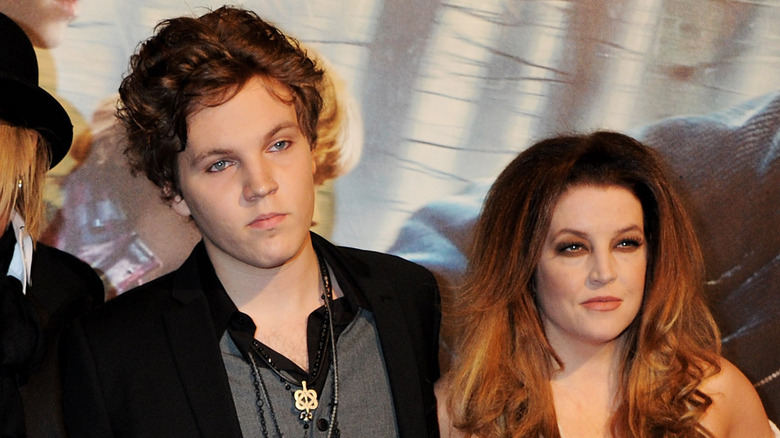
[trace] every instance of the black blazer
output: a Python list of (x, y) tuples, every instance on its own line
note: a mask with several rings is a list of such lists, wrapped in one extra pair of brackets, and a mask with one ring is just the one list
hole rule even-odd
[[(63, 376), (66, 425), (70, 434), (77, 437), (241, 437), (241, 432), (219, 346), (219, 340), (210, 316), (207, 299), (199, 283), (199, 266), (209, 262), (202, 242), (179, 269), (154, 281), (119, 296), (76, 323), (64, 341)], [(393, 395), (400, 437), (439, 437), (433, 384), (439, 376), (437, 353), (440, 317), (438, 290), (432, 273), (419, 266), (394, 256), (334, 246), (313, 233), (313, 242), (333, 271), (338, 282), (351, 281), (367, 300), (374, 314)]]
[(19, 389), (21, 393), (28, 438), (65, 436), (62, 418), (60, 382), (57, 347), (63, 328), (77, 317), (96, 307), (104, 301), (104, 289), (102, 281), (90, 266), (73, 256), (57, 249), (38, 242), (32, 256), (31, 283), (27, 290), (27, 295), (40, 320), (44, 336), (45, 350), (42, 362), (33, 370), (28, 379)]

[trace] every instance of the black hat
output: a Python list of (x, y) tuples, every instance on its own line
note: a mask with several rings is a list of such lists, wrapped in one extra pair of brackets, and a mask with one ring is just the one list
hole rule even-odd
[(36, 54), (28, 37), (18, 25), (4, 14), (0, 13), (0, 118), (8, 122), (37, 130), (47, 139), (51, 148), (51, 168), (62, 160), (69, 150), (73, 135), (72, 123), (67, 113), (59, 102), (47, 92), (38, 86), (38, 66)]

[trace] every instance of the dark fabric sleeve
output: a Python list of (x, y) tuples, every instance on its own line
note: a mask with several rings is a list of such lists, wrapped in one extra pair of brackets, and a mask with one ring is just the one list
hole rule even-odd
[(112, 437), (113, 435), (103, 395), (103, 391), (86, 337), (80, 324), (76, 322), (63, 334), (61, 346), (61, 357), (64, 412), (66, 430), (70, 436), (87, 438), (94, 437)]
[(21, 397), (18, 386), (26, 381), (30, 372), (37, 364), (43, 352), (43, 341), (39, 320), (28, 299), (23, 293), (22, 284), (18, 279), (11, 276), (0, 277), (0, 437), (25, 436), (25, 424)]
[(437, 402), (433, 390), (433, 386), (440, 376), (439, 349), (441, 322), (441, 299), (437, 283), (433, 275), (428, 272), (428, 279), (425, 285), (430, 291), (430, 295), (431, 299), (428, 304), (427, 317), (424, 318), (423, 324), (427, 326), (425, 332), (428, 336), (424, 341), (426, 343), (427, 359), (427, 373), (423, 396), (424, 398), (426, 425), (429, 432), (429, 438), (434, 438), (439, 437)]
[(34, 253), (32, 265), (32, 279), (27, 291), (27, 297), (40, 319), (45, 347), (42, 360), (31, 372), (29, 378), (20, 388), (24, 409), (27, 436), (31, 438), (64, 438), (66, 435), (63, 421), (60, 367), (58, 350), (62, 331), (76, 318), (95, 308), (104, 301), (104, 291), (103, 284), (96, 272), (85, 263), (72, 255), (38, 242)]

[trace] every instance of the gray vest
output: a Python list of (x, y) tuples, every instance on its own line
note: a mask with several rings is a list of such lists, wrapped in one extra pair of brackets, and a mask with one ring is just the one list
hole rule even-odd
[[(337, 419), (342, 438), (371, 436), (376, 437), (398, 437), (392, 396), (373, 314), (365, 309), (359, 309), (357, 316), (341, 334), (337, 342), (339, 404)], [(309, 428), (305, 432), (294, 402), (293, 391), (301, 387), (292, 386), (292, 391), (287, 390), (273, 371), (262, 365), (258, 367), (271, 400), (263, 399), (263, 409), (267, 431), (270, 437), (277, 437), (274, 422), (270, 415), (269, 401), (280, 430), (285, 437), (327, 437), (327, 428), (323, 432), (317, 426), (330, 425), (333, 370), (331, 362), (326, 382)], [(251, 365), (244, 359), (226, 331), (220, 344), (240, 425), (245, 438), (262, 437), (261, 423), (256, 403), (257, 398), (252, 376)]]

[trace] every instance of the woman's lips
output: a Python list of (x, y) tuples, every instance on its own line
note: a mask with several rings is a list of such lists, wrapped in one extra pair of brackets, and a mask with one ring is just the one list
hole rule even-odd
[(622, 300), (618, 298), (610, 296), (602, 296), (589, 299), (580, 304), (591, 310), (598, 311), (611, 311), (617, 309), (622, 304)]

